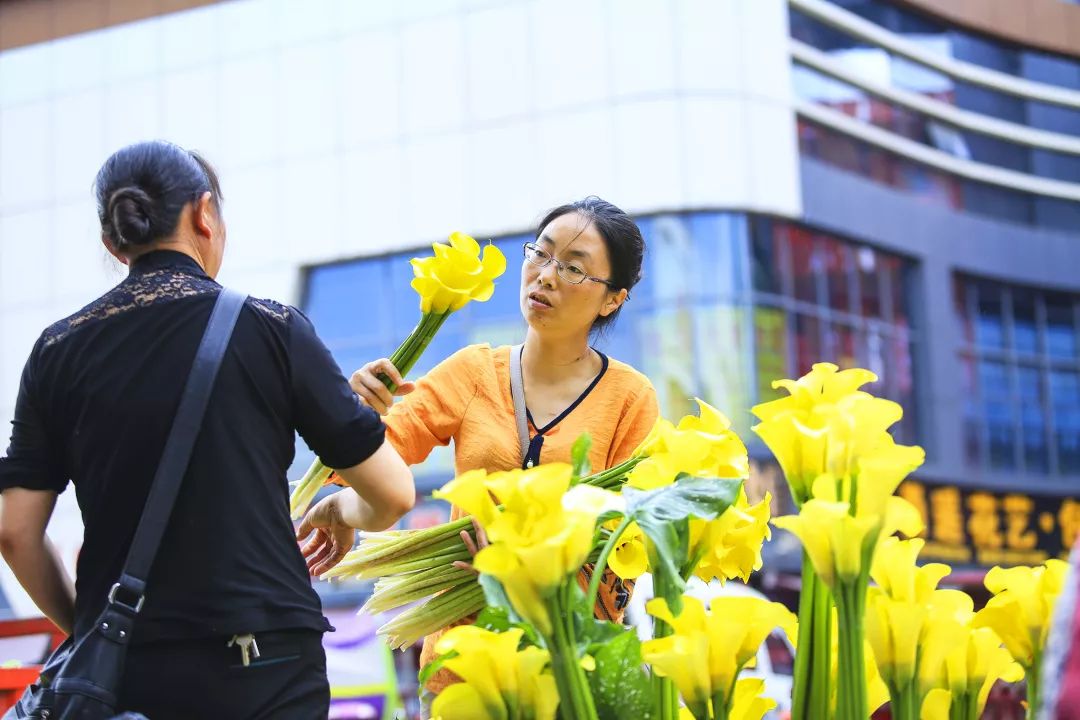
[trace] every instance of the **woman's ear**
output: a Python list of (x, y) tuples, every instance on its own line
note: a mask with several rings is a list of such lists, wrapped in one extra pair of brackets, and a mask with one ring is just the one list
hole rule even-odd
[(102, 243), (106, 249), (116, 260), (125, 265), (129, 265), (129, 259), (117, 249), (109, 238), (103, 233), (101, 237)]
[(607, 317), (620, 308), (626, 300), (628, 296), (628, 290), (624, 288), (617, 291), (609, 291), (600, 312), (601, 317)]
[(220, 221), (211, 193), (207, 190), (193, 203), (192, 222), (195, 233), (202, 238), (208, 240), (217, 232)]

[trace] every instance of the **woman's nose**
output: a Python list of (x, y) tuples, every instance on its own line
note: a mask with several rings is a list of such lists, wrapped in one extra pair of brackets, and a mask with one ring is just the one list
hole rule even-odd
[(558, 268), (556, 262), (553, 260), (545, 266), (539, 269), (538, 275), (540, 282), (546, 286), (553, 287), (556, 281), (557, 273)]

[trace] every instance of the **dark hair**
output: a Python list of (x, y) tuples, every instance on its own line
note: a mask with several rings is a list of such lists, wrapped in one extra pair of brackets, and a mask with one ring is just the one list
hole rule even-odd
[(147, 141), (125, 147), (111, 155), (99, 170), (94, 183), (99, 218), (103, 234), (119, 250), (148, 244), (171, 235), (176, 229), (181, 211), (190, 202), (199, 198), (206, 192), (210, 192), (216, 209), (220, 211), (222, 199), (219, 181), (213, 167), (196, 153), (166, 141)]
[[(611, 267), (610, 283), (612, 288), (631, 290), (641, 278), (645, 243), (639, 228), (631, 217), (618, 207), (596, 196), (589, 196), (580, 200), (565, 204), (550, 210), (538, 225), (535, 233), (537, 240), (546, 226), (561, 216), (572, 213), (582, 214), (596, 228), (605, 243)], [(613, 323), (621, 308), (606, 316), (595, 319), (592, 329), (595, 333), (601, 331)]]

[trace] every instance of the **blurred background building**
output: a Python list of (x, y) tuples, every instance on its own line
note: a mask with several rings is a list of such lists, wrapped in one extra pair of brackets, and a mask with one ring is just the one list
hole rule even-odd
[[(252, 294), (294, 303), (307, 312), (346, 372), (392, 351), (419, 317), (407, 259), (457, 228), (501, 246), (512, 264), (490, 303), (472, 305), (447, 323), (417, 368), (420, 373), (466, 343), (516, 343), (522, 335), (515, 261), (543, 210), (583, 195), (598, 194), (638, 216), (649, 245), (645, 277), (616, 326), (597, 346), (649, 374), (668, 417), (679, 417), (699, 395), (729, 414), (755, 456), (754, 493), (773, 492), (780, 512), (789, 504), (778, 469), (751, 433), (750, 405), (776, 396), (769, 382), (803, 373), (817, 360), (868, 367), (882, 378), (871, 390), (905, 406), (897, 441), (924, 445), (928, 462), (901, 491), (922, 508), (928, 522), (926, 555), (973, 572), (997, 563), (1039, 562), (1070, 547), (1080, 524), (1080, 7), (1059, 0), (174, 0), (0, 0), (0, 418), (11, 418), (20, 368), (40, 330), (117, 282), (123, 273), (101, 247), (89, 184), (106, 156), (127, 143), (160, 137), (203, 152), (221, 170), (230, 238), (222, 281)], [(52, 528), (71, 561), (82, 530), (69, 492)], [(439, 486), (453, 471), (448, 450), (417, 469), (424, 490)], [(443, 504), (424, 501), (404, 522), (412, 528), (445, 519)], [(4, 567), (3, 601), (15, 615), (33, 612)], [(775, 570), (794, 566), (798, 546), (780, 537), (771, 546)], [(354, 607), (363, 587), (321, 586), (329, 602)], [(301, 442), (293, 472), (298, 476), (312, 458)]]

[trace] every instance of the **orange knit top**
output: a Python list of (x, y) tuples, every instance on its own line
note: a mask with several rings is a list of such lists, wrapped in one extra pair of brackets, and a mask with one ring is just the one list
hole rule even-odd
[[(521, 453), (510, 386), (510, 346), (492, 348), (487, 344), (469, 346), (453, 354), (417, 381), (415, 390), (394, 404), (385, 418), (388, 438), (408, 465), (422, 462), (436, 445), (445, 445), (454, 440), (456, 474), (472, 470), (503, 471), (521, 467)], [(627, 364), (604, 357), (604, 369), (587, 391), (571, 408), (544, 430), (539, 456), (540, 462), (570, 462), (572, 445), (583, 432), (589, 432), (592, 442), (589, 458), (593, 473), (612, 467), (629, 458), (651, 429), (659, 415), (655, 391), (647, 378)], [(630, 590), (608, 570), (605, 574), (596, 611), (598, 616), (620, 622)], [(454, 674), (443, 668), (428, 681), (427, 688), (436, 693), (457, 680)], [(432, 661), (439, 632), (425, 638), (420, 661), (422, 666)], [(460, 518), (464, 513), (452, 506), (451, 519)], [(530, 423), (530, 437), (535, 440), (538, 430)], [(587, 584), (588, 577), (584, 570), (578, 581)]]

